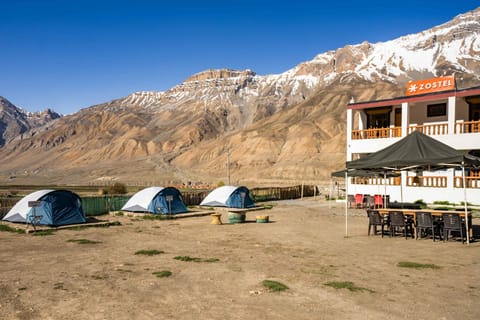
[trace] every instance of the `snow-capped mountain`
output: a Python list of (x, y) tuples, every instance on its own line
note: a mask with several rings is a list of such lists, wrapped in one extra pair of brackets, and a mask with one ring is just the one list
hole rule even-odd
[(390, 41), (372, 44), (364, 42), (323, 53), (280, 74), (272, 75), (258, 75), (252, 70), (207, 70), (193, 75), (183, 82), (164, 92), (138, 92), (119, 99), (87, 108), (75, 114), (63, 117), (48, 125), (48, 131), (43, 127), (32, 128), (27, 135), (19, 136), (0, 150), (0, 160), (7, 164), (0, 169), (5, 174), (18, 176), (20, 170), (28, 176), (33, 172), (38, 176), (53, 177), (59, 166), (72, 177), (85, 181), (108, 177), (130, 182), (144, 182), (154, 178), (160, 181), (187, 180), (224, 180), (227, 152), (230, 156), (232, 173), (239, 181), (284, 181), (290, 179), (308, 179), (316, 181), (327, 177), (329, 172), (344, 161), (345, 139), (345, 108), (349, 100), (362, 101), (403, 96), (406, 81), (445, 75), (455, 75), (458, 88), (480, 85), (480, 8), (458, 16), (451, 21), (420, 33), (408, 35)]

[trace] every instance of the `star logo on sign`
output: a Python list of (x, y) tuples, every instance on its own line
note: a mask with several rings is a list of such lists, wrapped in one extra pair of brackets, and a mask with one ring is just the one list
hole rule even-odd
[(411, 84), (408, 89), (410, 93), (415, 93), (417, 90), (417, 85), (415, 84)]

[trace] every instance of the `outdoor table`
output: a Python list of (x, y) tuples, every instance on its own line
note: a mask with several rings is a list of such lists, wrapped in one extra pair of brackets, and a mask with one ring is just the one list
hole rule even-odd
[[(392, 208), (380, 208), (376, 209), (382, 216), (387, 215), (391, 212), (398, 211), (402, 212), (405, 216), (409, 216), (413, 217), (415, 238), (417, 237), (416, 214), (418, 212), (429, 212), (435, 217), (441, 217), (445, 213), (458, 213), (461, 218), (465, 218), (465, 211), (452, 211), (444, 210), (422, 209), (404, 209), (400, 208), (396, 209)], [(469, 210), (467, 213), (468, 220), (469, 234), (471, 240), (473, 236), (472, 221), (472, 215)]]

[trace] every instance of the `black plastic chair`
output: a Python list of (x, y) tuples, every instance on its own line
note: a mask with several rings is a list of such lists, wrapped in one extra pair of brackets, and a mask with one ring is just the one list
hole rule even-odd
[(462, 245), (464, 242), (464, 230), (465, 226), (463, 221), (462, 220), (462, 219), (458, 213), (452, 213), (454, 212), (450, 213), (445, 213), (442, 215), (443, 221), (443, 229), (444, 241), (448, 241), (448, 238), (452, 231), (457, 232), (459, 232), (462, 239)]
[(381, 216), (377, 210), (372, 210), (368, 209), (367, 211), (368, 219), (369, 217), (368, 235), (370, 235), (371, 228), (373, 227), (373, 231), (376, 236), (377, 232), (377, 226), (381, 226), (381, 236), (383, 237), (384, 233), (384, 229), (385, 225), (388, 225), (388, 220)]
[(365, 203), (364, 207), (371, 209), (375, 207), (374, 202), (374, 197), (369, 195), (365, 195), (364, 199)]
[(395, 236), (395, 235), (398, 229), (399, 230), (403, 231), (406, 240), (409, 232), (413, 239), (414, 236), (413, 231), (413, 228), (411, 219), (406, 217), (401, 211), (393, 211), (389, 213), (390, 223), (390, 237)]
[(433, 241), (435, 241), (436, 234), (438, 233), (440, 241), (442, 238), (441, 233), (438, 221), (435, 220), (432, 215), (431, 212), (416, 212), (416, 217), (417, 239), (422, 238), (422, 234), (427, 235), (428, 231), (430, 230), (432, 234)]

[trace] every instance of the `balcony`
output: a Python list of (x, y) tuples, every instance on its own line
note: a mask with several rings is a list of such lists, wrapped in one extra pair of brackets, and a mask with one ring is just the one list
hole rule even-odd
[[(388, 128), (372, 128), (360, 130), (352, 130), (352, 140), (375, 139), (391, 138), (396, 137), (401, 137), (402, 127), (390, 127)], [(407, 134), (408, 134), (416, 130), (430, 136), (441, 135), (448, 135), (448, 122), (440, 122), (438, 123), (427, 123), (420, 125), (414, 124), (408, 125)], [(466, 121), (460, 120), (455, 122), (455, 134), (480, 133), (480, 121)]]
[(408, 176), (407, 179), (407, 184), (405, 185), (412, 187), (419, 187), (440, 188), (446, 188), (447, 186), (447, 177), (445, 176)]
[[(465, 180), (466, 188), (479, 189), (480, 189), (480, 177), (465, 177)], [(463, 188), (463, 178), (461, 177), (455, 176), (454, 179), (454, 187), (457, 188)]]
[(391, 138), (394, 137), (401, 137), (401, 127), (391, 127), (389, 128), (373, 128), (361, 130), (352, 130), (352, 140), (371, 139)]

